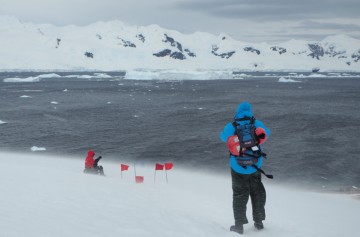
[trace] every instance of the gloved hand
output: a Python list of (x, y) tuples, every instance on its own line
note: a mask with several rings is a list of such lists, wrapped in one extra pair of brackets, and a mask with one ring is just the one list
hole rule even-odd
[(99, 156), (98, 159), (101, 159), (102, 157), (103, 156)]
[(258, 135), (258, 138), (263, 139), (264, 139), (266, 135), (264, 133), (260, 133), (262, 134)]

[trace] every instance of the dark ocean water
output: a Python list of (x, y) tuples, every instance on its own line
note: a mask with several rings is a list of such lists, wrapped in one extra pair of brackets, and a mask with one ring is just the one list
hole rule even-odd
[[(184, 81), (150, 81), (113, 79), (91, 80), (60, 78), (53, 78), (34, 83), (3, 83), (2, 78), (18, 76), (26, 77), (33, 75), (28, 73), (0, 73), (0, 120), (8, 123), (0, 125), (0, 151), (30, 152), (31, 146), (46, 147), (45, 153), (78, 157), (85, 157), (87, 150), (91, 148), (105, 159), (124, 160), (131, 162), (158, 162), (173, 161), (176, 166), (197, 169), (204, 169), (214, 173), (228, 173), (228, 152), (225, 145), (218, 138), (225, 124), (231, 121), (239, 103), (246, 101), (252, 103), (254, 115), (268, 126), (272, 133), (270, 139), (264, 144), (263, 149), (268, 155), (263, 169), (275, 176), (274, 182), (285, 183), (295, 183), (312, 187), (333, 189), (346, 191), (360, 186), (360, 78), (297, 79), (302, 83), (279, 83), (278, 78), (254, 77), (250, 79), (240, 80)], [(23, 94), (31, 97), (22, 98)]]

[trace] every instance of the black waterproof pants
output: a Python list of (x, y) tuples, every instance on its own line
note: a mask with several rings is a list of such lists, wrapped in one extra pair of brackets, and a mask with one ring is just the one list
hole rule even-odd
[(96, 166), (93, 168), (86, 168), (84, 169), (84, 173), (93, 174), (105, 175), (104, 174), (103, 167), (101, 166)]
[(253, 218), (254, 222), (265, 220), (265, 212), (266, 192), (263, 184), (261, 180), (261, 173), (257, 171), (257, 172), (249, 175), (236, 173), (235, 171), (231, 170), (232, 179), (233, 199), (233, 209), (235, 221), (235, 225), (240, 225), (248, 223), (248, 220), (246, 216), (246, 207), (250, 195), (253, 213)]

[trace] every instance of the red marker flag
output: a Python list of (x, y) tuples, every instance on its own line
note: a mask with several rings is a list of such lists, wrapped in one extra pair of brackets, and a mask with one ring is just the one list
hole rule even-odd
[(173, 163), (165, 163), (165, 170), (169, 170), (173, 168)]
[(128, 170), (129, 166), (124, 164), (121, 164), (121, 171), (125, 171)]
[(160, 164), (157, 163), (155, 166), (155, 170), (164, 170), (164, 165)]
[(144, 177), (142, 176), (135, 176), (135, 182), (138, 183), (143, 183), (144, 181)]

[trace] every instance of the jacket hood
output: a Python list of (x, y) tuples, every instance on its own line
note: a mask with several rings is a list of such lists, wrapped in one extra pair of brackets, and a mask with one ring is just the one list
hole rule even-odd
[(87, 157), (94, 157), (95, 153), (94, 151), (90, 150), (89, 149)]
[(252, 112), (252, 108), (251, 104), (247, 102), (244, 102), (240, 104), (237, 109), (236, 113), (234, 117), (235, 119), (238, 118), (242, 118), (246, 116), (248, 117), (252, 117), (253, 116)]

